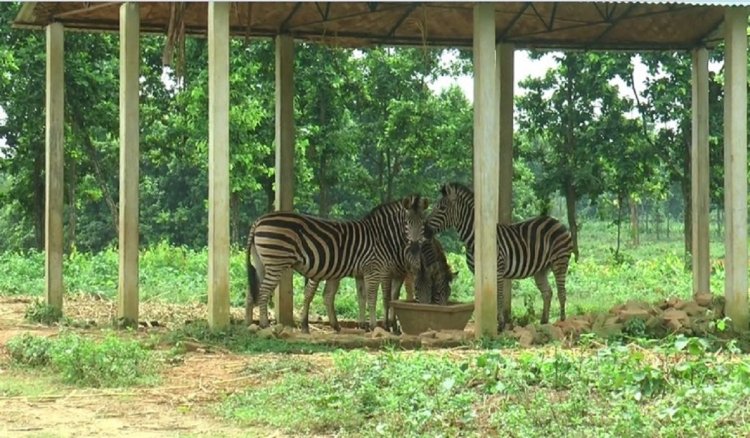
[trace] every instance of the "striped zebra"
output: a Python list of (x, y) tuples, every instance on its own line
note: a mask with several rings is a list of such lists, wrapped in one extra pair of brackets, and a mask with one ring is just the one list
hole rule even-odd
[[(565, 304), (566, 298), (565, 281), (572, 248), (571, 234), (562, 223), (551, 217), (542, 216), (509, 225), (497, 225), (497, 277), (498, 323), (501, 330), (510, 322), (511, 311), (510, 307), (501, 309), (503, 301), (502, 279), (520, 279), (533, 276), (544, 302), (541, 320), (543, 324), (548, 323), (552, 294), (552, 290), (548, 280), (548, 272), (552, 271), (555, 279), (560, 307), (560, 320), (565, 320)], [(427, 219), (428, 228), (434, 232), (440, 232), (446, 229), (455, 229), (466, 246), (467, 262), (470, 269), (474, 273), (474, 194), (469, 188), (458, 183), (447, 183), (441, 187), (441, 197), (432, 210)]]
[(421, 261), (420, 266), (411, 268), (411, 271), (416, 273), (414, 277), (414, 286), (416, 293), (415, 297), (417, 302), (443, 305), (447, 305), (450, 299), (451, 289), (450, 285), (455, 275), (451, 270), (449, 266), (442, 246), (437, 238), (432, 237), (425, 240), (421, 247)]
[[(257, 219), (250, 229), (247, 251), (248, 291), (246, 305), (246, 322), (250, 324), (254, 303), (260, 306), (260, 327), (268, 327), (268, 298), (277, 285), (281, 275), (287, 269), (292, 268), (307, 278), (318, 281), (331, 279), (338, 280), (346, 276), (363, 277), (369, 313), (369, 327), (375, 327), (375, 311), (378, 286), (389, 279), (398, 266), (404, 266), (408, 257), (406, 249), (407, 240), (422, 243), (424, 239), (424, 210), (427, 206), (427, 201), (416, 194), (402, 200), (380, 205), (362, 219), (354, 221), (337, 221), (289, 212), (279, 212), (269, 213)], [(329, 317), (334, 317), (335, 312), (330, 312)]]

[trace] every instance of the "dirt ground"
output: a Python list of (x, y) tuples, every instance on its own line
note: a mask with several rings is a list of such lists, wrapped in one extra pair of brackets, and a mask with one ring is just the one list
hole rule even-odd
[[(199, 350), (186, 353), (184, 360), (180, 365), (163, 367), (161, 383), (157, 387), (116, 389), (85, 389), (56, 384), (36, 395), (0, 396), (0, 436), (17, 437), (111, 437), (118, 436), (141, 437), (206, 436), (236, 437), (252, 435), (268, 437), (286, 436), (278, 431), (241, 427), (223, 420), (211, 412), (212, 407), (227, 394), (251, 384), (254, 377), (242, 373), (249, 361), (265, 360), (261, 355), (243, 356), (222, 352), (206, 352)], [(26, 374), (10, 368), (5, 343), (11, 338), (23, 332), (56, 335), (60, 329), (28, 324), (22, 318), (31, 299), (15, 297), (0, 297), (0, 383), (7, 379), (31, 379)], [(82, 297), (70, 298), (66, 304), (67, 315), (77, 320), (106, 322), (114, 311), (112, 302)], [(168, 306), (153, 307), (142, 303), (144, 320), (162, 321), (165, 314), (172, 313), (172, 321), (205, 315), (205, 309), (198, 305), (191, 309), (184, 306), (177, 312)]]

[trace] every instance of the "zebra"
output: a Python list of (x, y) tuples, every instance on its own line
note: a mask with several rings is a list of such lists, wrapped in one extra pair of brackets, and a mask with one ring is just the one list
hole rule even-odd
[[(547, 278), (550, 269), (554, 275), (560, 307), (560, 320), (566, 320), (565, 307), (566, 296), (565, 283), (569, 261), (572, 251), (572, 241), (571, 234), (561, 222), (549, 216), (540, 216), (525, 221), (507, 225), (497, 224), (497, 276), (498, 326), (500, 330), (504, 329), (506, 323), (510, 323), (511, 310), (509, 306), (501, 309), (503, 301), (502, 279), (520, 279), (533, 276), (537, 287), (541, 292), (544, 304), (541, 319), (542, 324), (548, 323), (552, 294), (552, 290)], [(441, 188), (441, 197), (435, 205), (427, 218), (427, 227), (433, 232), (440, 232), (447, 229), (455, 229), (466, 246), (467, 265), (474, 273), (474, 194), (469, 188), (459, 183), (445, 183)]]
[[(246, 299), (246, 323), (250, 324), (254, 304), (258, 302), (260, 309), (259, 326), (268, 327), (268, 297), (278, 283), (281, 275), (287, 269), (292, 268), (310, 280), (339, 279), (348, 276), (362, 276), (369, 310), (369, 328), (374, 328), (378, 285), (390, 278), (393, 271), (405, 264), (407, 239), (420, 243), (424, 241), (424, 211), (427, 207), (427, 200), (418, 195), (413, 195), (403, 199), (378, 206), (362, 219), (353, 221), (338, 221), (290, 212), (274, 212), (263, 215), (254, 222), (249, 232), (247, 250), (248, 291)], [(329, 306), (329, 317), (335, 317)]]
[(414, 279), (414, 288), (417, 293), (415, 296), (417, 302), (443, 305), (447, 305), (450, 299), (451, 289), (450, 284), (457, 273), (452, 272), (445, 255), (443, 248), (438, 239), (434, 237), (429, 237), (421, 246), (421, 259), (418, 267), (412, 267), (411, 271), (416, 272)]

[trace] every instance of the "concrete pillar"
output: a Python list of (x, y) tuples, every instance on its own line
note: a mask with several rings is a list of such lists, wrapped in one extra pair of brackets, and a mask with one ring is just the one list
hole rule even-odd
[(725, 263), (726, 272), (725, 279), (726, 314), (733, 320), (735, 329), (748, 330), (748, 251), (747, 218), (747, 39), (747, 24), (748, 10), (744, 8), (728, 7), (725, 11), (725, 119), (724, 123), (725, 183), (726, 256)]
[(120, 5), (120, 168), (119, 191), (119, 271), (118, 294), (118, 319), (125, 325), (137, 325), (139, 313), (139, 154), (139, 85), (140, 67), (139, 44), (139, 5), (133, 1)]
[(45, 127), (46, 131), (45, 144), (45, 280), (46, 301), (49, 306), (62, 310), (64, 289), (63, 284), (63, 179), (64, 157), (63, 149), (64, 131), (64, 35), (62, 23), (52, 23), (46, 27), (46, 108)]
[[(294, 41), (290, 35), (277, 35), (276, 40), (276, 67), (275, 71), (276, 85), (275, 103), (276, 109), (276, 137), (275, 207), (277, 211), (293, 211), (294, 177), (294, 109), (293, 103), (294, 93), (293, 71), (294, 63)], [(278, 323), (290, 326), (294, 324), (293, 313), (292, 271), (288, 270), (282, 276), (279, 284), (275, 292), (275, 315)]]
[(499, 162), (498, 101), (495, 50), (495, 12), (493, 3), (479, 3), (474, 6), (473, 31), (474, 81), (474, 156), (475, 224), (475, 333), (476, 337), (497, 335), (497, 307), (496, 254), (496, 227), (498, 215), (499, 178), (498, 174)]
[(709, 142), (708, 103), (708, 51), (704, 48), (697, 48), (692, 51), (692, 135), (691, 166), (692, 242), (693, 294), (710, 292), (709, 227)]
[(208, 2), (208, 42), (209, 56), (208, 60), (209, 86), (208, 94), (209, 110), (209, 201), (208, 205), (209, 221), (208, 252), (208, 311), (209, 325), (214, 329), (220, 329), (229, 325), (229, 259), (230, 255), (229, 214), (229, 24), (230, 2)]

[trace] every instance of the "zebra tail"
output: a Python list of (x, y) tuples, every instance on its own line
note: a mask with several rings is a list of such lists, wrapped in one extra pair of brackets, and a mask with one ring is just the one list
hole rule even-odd
[(254, 226), (249, 235), (246, 256), (246, 264), (248, 279), (248, 294), (252, 299), (252, 304), (257, 304), (259, 301), (259, 288), (258, 277), (256, 269), (253, 265), (251, 259), (252, 248), (254, 244)]

